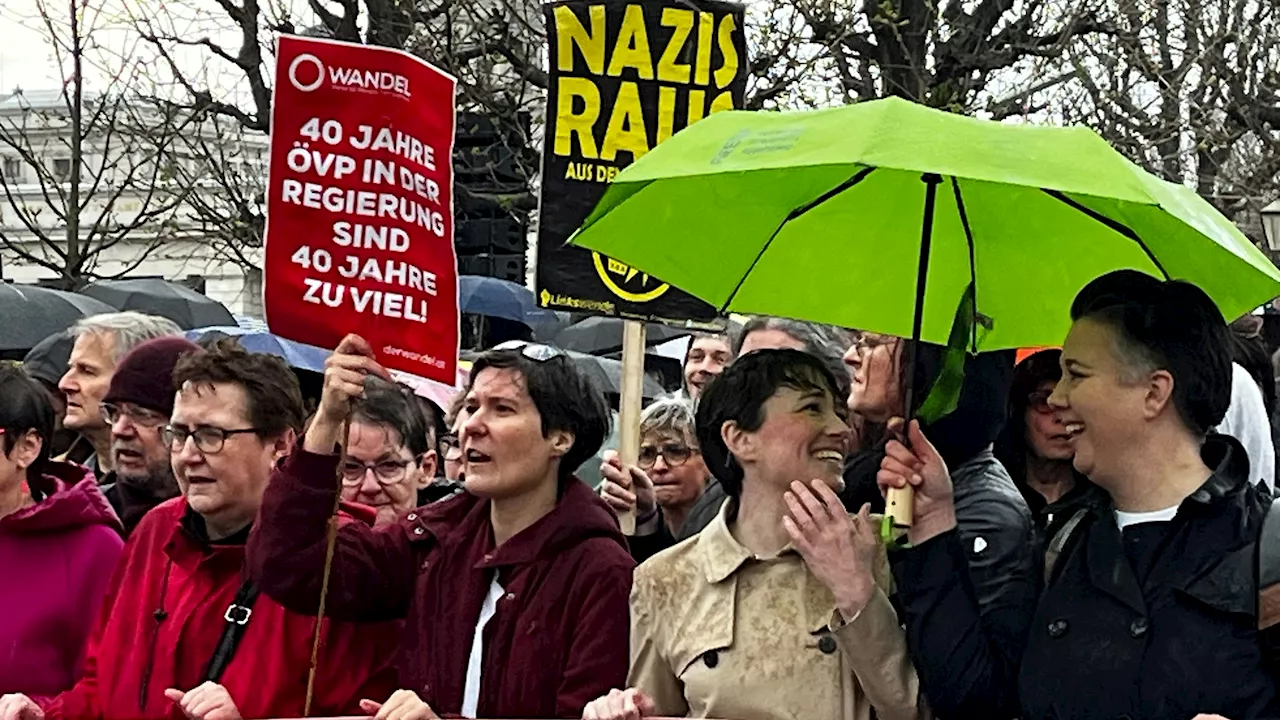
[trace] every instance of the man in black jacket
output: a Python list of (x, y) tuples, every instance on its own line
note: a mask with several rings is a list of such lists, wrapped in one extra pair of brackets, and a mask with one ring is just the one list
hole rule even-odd
[(1248, 481), (1248, 461), (1235, 439), (1207, 435), (1224, 415), (1230, 398), (1231, 361), (1225, 322), (1211, 300), (1196, 287), (1127, 271), (1101, 277), (1082, 290), (1072, 307), (1073, 327), (1063, 347), (1064, 376), (1049, 401), (1064, 415), (1073, 439), (1075, 466), (1099, 487), (1097, 497), (1073, 514), (1047, 543), (1045, 589), (1027, 606), (1025, 631), (1014, 642), (1007, 633), (994, 634), (980, 615), (956, 528), (954, 492), (945, 462), (913, 422), (908, 438), (913, 450), (891, 441), (879, 477), (881, 487), (916, 487), (916, 516), (908, 536), (913, 547), (890, 555), (906, 619), (909, 646), (926, 694), (939, 717), (1032, 720), (1117, 717), (1185, 720), (1203, 712), (1237, 719), (1276, 716), (1279, 708), (1265, 637), (1260, 637), (1255, 552), (1268, 505)]

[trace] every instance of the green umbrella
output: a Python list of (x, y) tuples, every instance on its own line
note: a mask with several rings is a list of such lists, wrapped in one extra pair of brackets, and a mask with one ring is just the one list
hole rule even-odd
[[(1280, 294), (1280, 272), (1234, 226), (1194, 192), (1144, 173), (1089, 129), (1007, 125), (950, 114), (893, 98), (812, 112), (721, 112), (686, 128), (622, 171), (572, 241), (656, 276), (728, 312), (785, 316), (954, 345), (953, 324), (962, 331), (958, 341), (971, 352), (1059, 344), (1068, 330), (1070, 301), (1087, 282), (1112, 270), (1130, 268), (1161, 277), (1188, 280), (1202, 287), (1231, 319)], [(977, 312), (957, 313), (970, 287)]]

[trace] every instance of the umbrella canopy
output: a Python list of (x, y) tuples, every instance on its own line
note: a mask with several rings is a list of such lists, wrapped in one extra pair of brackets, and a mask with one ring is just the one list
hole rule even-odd
[(539, 307), (532, 291), (523, 286), (507, 281), (485, 276), (459, 275), (459, 312), (504, 319), (524, 324), (534, 330), (562, 324), (562, 320), (555, 312)]
[(68, 330), (50, 335), (32, 348), (23, 359), (23, 367), (31, 377), (56, 387), (69, 368), (69, 358), (75, 343), (75, 336)]
[(946, 113), (895, 98), (805, 113), (719, 112), (670, 138), (620, 173), (572, 241), (660, 278), (727, 312), (778, 315), (947, 344), (961, 300), (972, 285), (977, 319), (988, 331), (972, 333), (967, 344), (972, 351), (1059, 345), (1068, 331), (1070, 302), (1086, 283), (1108, 272), (1127, 267), (1161, 277), (1187, 280), (1203, 288), (1231, 319), (1280, 294), (1280, 272), (1234, 226), (1190, 189), (1163, 181), (1139, 169), (1089, 129), (1005, 125)]
[(223, 304), (187, 287), (156, 278), (143, 278), (124, 280), (108, 280), (91, 283), (82, 290), (83, 294), (97, 299), (119, 310), (130, 310), (171, 319), (184, 329), (218, 326), (236, 326), (236, 320)]
[(0, 283), (0, 317), (6, 320), (0, 324), (0, 352), (9, 354), (17, 352), (19, 356), (34, 347), (49, 336), (67, 329), (83, 318), (97, 314), (113, 312), (114, 308), (97, 300), (77, 294), (27, 285)]
[[(622, 350), (625, 319), (602, 317), (592, 317), (581, 321), (561, 330), (555, 337), (555, 345), (563, 348), (591, 354), (607, 355)], [(657, 345), (667, 341), (687, 336), (692, 333), (688, 330), (681, 330), (658, 323), (646, 323), (645, 341), (647, 346)]]
[(242, 347), (247, 351), (274, 355), (282, 358), (291, 368), (323, 373), (325, 368), (325, 363), (331, 352), (322, 348), (290, 340), (268, 332), (246, 329), (238, 325), (209, 327), (186, 330), (185, 335), (189, 341), (203, 341), (228, 337), (236, 337)]

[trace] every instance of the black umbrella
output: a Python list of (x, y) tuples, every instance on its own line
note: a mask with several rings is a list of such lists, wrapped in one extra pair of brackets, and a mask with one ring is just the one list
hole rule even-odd
[(85, 295), (96, 298), (119, 310), (129, 310), (164, 317), (174, 321), (184, 330), (212, 326), (236, 326), (236, 320), (224, 305), (202, 294), (184, 286), (156, 278), (99, 281), (90, 284), (81, 291)]
[[(574, 324), (560, 331), (555, 338), (555, 344), (560, 347), (586, 353), (605, 355), (622, 351), (625, 320), (616, 318), (600, 317), (592, 317)], [(690, 335), (693, 331), (674, 328), (658, 323), (646, 323), (646, 345), (651, 346)]]
[(69, 358), (74, 346), (75, 339), (71, 331), (67, 330), (50, 335), (31, 349), (23, 359), (23, 366), (29, 375), (52, 386), (57, 386), (61, 378), (66, 374), (69, 364)]
[(1, 283), (0, 290), (0, 352), (8, 354), (26, 352), (51, 335), (65, 330), (84, 317), (115, 311), (112, 307), (96, 299), (77, 294), (27, 285)]

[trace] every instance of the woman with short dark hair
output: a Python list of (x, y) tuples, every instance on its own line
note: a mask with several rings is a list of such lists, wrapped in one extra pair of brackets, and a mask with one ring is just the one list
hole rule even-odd
[(849, 431), (843, 419), (845, 401), (835, 377), (820, 358), (792, 349), (764, 349), (743, 355), (707, 388), (697, 411), (697, 438), (705, 461), (730, 497), (711, 524), (697, 535), (652, 558), (637, 569), (632, 605), (630, 690), (612, 692), (586, 707), (586, 720), (636, 720), (641, 716), (832, 720), (910, 720), (926, 714), (898, 619), (887, 598), (887, 570), (868, 509), (849, 516), (837, 497)]
[[(399, 662), (399, 690), (389, 698), (371, 698), (363, 707), (372, 714), (404, 720), (441, 716), (550, 718), (578, 716), (587, 701), (624, 682), (627, 664), (627, 611), (633, 563), (614, 514), (573, 472), (597, 451), (608, 431), (610, 415), (603, 393), (560, 350), (514, 340), (484, 354), (474, 362), (459, 427), (466, 493), (410, 512), (398, 522), (375, 529), (351, 522), (338, 531), (326, 608), (332, 619), (364, 622), (406, 620)], [(363, 396), (367, 375), (387, 376), (367, 342), (349, 335), (328, 362), (322, 405), (300, 448), (287, 459), (273, 477), (251, 543), (251, 566), (265, 593), (300, 612), (317, 612), (326, 560), (326, 530), (334, 502), (338, 444), (351, 400)]]
[(1011, 660), (991, 651), (997, 641), (978, 613), (967, 576), (969, 547), (958, 540), (953, 486), (945, 462), (913, 421), (908, 437), (912, 449), (890, 441), (879, 478), (882, 488), (915, 486), (915, 520), (908, 533), (912, 548), (891, 554), (911, 647), (930, 703), (941, 718), (1049, 718), (1123, 717), (1182, 720), (1207, 712), (1239, 719), (1278, 716), (1273, 602), (1260, 602), (1258, 553), (1273, 555), (1276, 548), (1258, 545), (1269, 501), (1250, 483), (1245, 449), (1233, 438), (1209, 433), (1222, 419), (1231, 398), (1232, 366), (1227, 328), (1219, 310), (1202, 290), (1184, 282), (1162, 281), (1134, 271), (1119, 271), (1094, 280), (1079, 293), (1071, 309), (1073, 324), (1062, 349), (1063, 376), (1048, 401), (1062, 416), (1074, 450), (1074, 466), (1099, 488), (1095, 498), (1078, 509), (1047, 539), (1044, 590), (1023, 608), (1019, 652)]
[(40, 701), (71, 688), (81, 676), (85, 646), (123, 545), (121, 525), (89, 470), (79, 465), (49, 460), (49, 451), (54, 432), (54, 410), (46, 390), (19, 368), (0, 364), (0, 496), (0, 649), (0, 694), (21, 693)]

